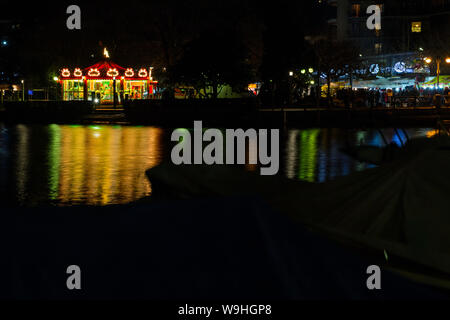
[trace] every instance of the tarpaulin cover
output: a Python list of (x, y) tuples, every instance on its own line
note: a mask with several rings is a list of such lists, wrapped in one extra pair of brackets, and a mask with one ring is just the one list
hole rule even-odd
[[(450, 75), (441, 75), (439, 78), (439, 84), (442, 85), (450, 85)], [(435, 77), (430, 80), (424, 83), (423, 85), (433, 85), (437, 84), (437, 77)]]
[[(230, 168), (222, 166), (211, 167), (201, 166), (177, 166), (164, 165), (149, 170), (148, 174), (152, 183), (157, 187), (162, 185), (172, 192), (185, 197), (196, 195), (259, 195), (275, 209), (289, 215), (305, 225), (341, 241), (379, 252), (385, 252), (387, 256), (397, 257), (424, 267), (429, 268), (448, 276), (450, 272), (450, 139), (441, 137), (432, 139), (423, 139), (411, 140), (392, 162), (379, 167), (356, 173), (322, 184), (291, 181), (276, 177), (264, 177), (251, 173), (235, 172)], [(449, 286), (443, 282), (437, 281), (442, 285)]]

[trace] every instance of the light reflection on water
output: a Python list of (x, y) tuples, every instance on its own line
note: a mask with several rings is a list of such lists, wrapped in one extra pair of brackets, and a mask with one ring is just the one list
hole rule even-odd
[(436, 134), (435, 129), (420, 128), (401, 130), (390, 129), (374, 130), (354, 130), (330, 128), (328, 129), (317, 129), (291, 130), (287, 133), (284, 157), (285, 161), (285, 174), (288, 178), (311, 182), (325, 182), (333, 179), (339, 176), (344, 176), (356, 171), (360, 171), (374, 167), (374, 165), (360, 162), (353, 159), (342, 152), (342, 148), (349, 146), (369, 145), (382, 147), (387, 143), (394, 143), (401, 147), (409, 138), (426, 137), (430, 137)]
[[(151, 186), (145, 175), (146, 170), (157, 165), (166, 158), (168, 142), (163, 129), (152, 127), (120, 126), (30, 125), (18, 125), (7, 127), (0, 125), (0, 199), (5, 203), (33, 206), (43, 204), (68, 205), (77, 204), (100, 205), (127, 203), (151, 195)], [(372, 167), (352, 159), (341, 152), (341, 148), (350, 145), (366, 144), (380, 146), (384, 146), (384, 140), (401, 145), (406, 139), (402, 132), (391, 129), (382, 130), (384, 137), (376, 130), (315, 129), (289, 130), (282, 140), (281, 173), (292, 179), (314, 182), (324, 182), (349, 173)], [(431, 129), (407, 129), (408, 137), (432, 136), (435, 132)], [(247, 160), (254, 153), (256, 144), (250, 144)], [(247, 165), (247, 170), (256, 170), (255, 165)]]
[(64, 125), (32, 126), (19, 125), (2, 131), (0, 142), (2, 151), (0, 155), (2, 194), (12, 196), (17, 204), (35, 205), (45, 203), (53, 203), (61, 205), (76, 204), (100, 205), (126, 203), (151, 194), (151, 187), (145, 176), (145, 170), (159, 164), (162, 159), (162, 129), (149, 127), (91, 126), (70, 126)]

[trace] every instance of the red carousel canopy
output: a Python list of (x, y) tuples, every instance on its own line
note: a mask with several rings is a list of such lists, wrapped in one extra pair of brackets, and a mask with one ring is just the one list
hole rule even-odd
[(82, 69), (78, 68), (72, 69), (68, 68), (64, 68), (60, 70), (61, 80), (80, 80), (84, 78), (89, 80), (94, 79), (102, 79), (111, 80), (115, 78), (117, 79), (138, 80), (151, 80), (151, 74), (149, 69), (143, 68), (124, 68), (118, 65), (111, 61), (107, 60), (103, 60), (87, 68)]

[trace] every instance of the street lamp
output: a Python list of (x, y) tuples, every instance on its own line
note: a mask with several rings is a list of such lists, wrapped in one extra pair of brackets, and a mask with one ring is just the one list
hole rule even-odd
[(22, 86), (22, 101), (26, 101), (24, 99), (24, 80), (21, 80)]

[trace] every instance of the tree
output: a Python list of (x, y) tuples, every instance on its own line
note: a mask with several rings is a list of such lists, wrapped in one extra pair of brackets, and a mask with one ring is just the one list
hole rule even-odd
[(296, 70), (293, 74), (291, 78), (290, 95), (293, 99), (299, 100), (303, 98), (304, 93), (311, 84), (311, 81), (313, 81), (312, 75), (307, 69), (304, 69), (300, 70)]
[(331, 81), (347, 74), (351, 75), (353, 69), (359, 62), (358, 50), (350, 42), (338, 42), (327, 40), (321, 40), (314, 44), (314, 49), (318, 62), (319, 73), (323, 73), (326, 75), (327, 83), (327, 98), (329, 106), (331, 105)]
[(117, 10), (121, 15), (134, 18), (121, 21), (120, 28), (116, 28), (114, 41), (118, 43), (120, 50), (128, 49), (120, 55), (125, 59), (133, 57), (129, 64), (135, 63), (137, 53), (141, 53), (142, 59), (152, 66), (154, 78), (158, 80), (160, 87), (164, 88), (168, 96), (172, 95), (174, 87), (177, 83), (173, 69), (176, 65), (179, 73), (180, 60), (185, 58), (185, 50), (191, 46), (192, 42), (207, 32), (213, 37), (219, 37), (221, 33), (216, 30), (226, 29), (238, 34), (248, 50), (252, 65), (257, 65), (262, 45), (259, 35), (260, 31), (259, 15), (258, 10), (259, 4), (247, 1), (237, 0), (229, 0), (225, 2), (205, 0), (188, 0), (181, 2), (173, 0), (159, 0), (145, 1), (129, 0), (126, 7), (120, 6)]
[(224, 30), (218, 34), (216, 33), (207, 32), (189, 43), (184, 49), (184, 55), (175, 65), (172, 70), (171, 78), (179, 85), (193, 87), (199, 93), (201, 98), (209, 98), (216, 99), (225, 85), (230, 85), (234, 91), (238, 91), (246, 90), (249, 83), (255, 80), (255, 71), (248, 58), (248, 53), (244, 45), (234, 33), (229, 30)]

